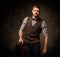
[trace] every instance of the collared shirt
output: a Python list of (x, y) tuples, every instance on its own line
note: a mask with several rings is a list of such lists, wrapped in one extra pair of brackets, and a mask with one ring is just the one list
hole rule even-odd
[[(41, 24), (42, 32), (44, 36), (48, 36), (47, 27), (47, 25), (45, 21), (43, 20)], [(20, 28), (22, 30), (23, 30), (26, 24), (28, 17), (24, 18), (24, 19)], [(32, 20), (32, 26), (34, 26), (34, 25), (37, 21), (36, 20)]]

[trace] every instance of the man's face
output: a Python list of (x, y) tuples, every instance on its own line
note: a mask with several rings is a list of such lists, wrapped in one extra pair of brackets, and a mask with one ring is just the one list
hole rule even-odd
[(39, 8), (33, 7), (32, 12), (32, 13), (34, 17), (38, 17), (39, 15)]

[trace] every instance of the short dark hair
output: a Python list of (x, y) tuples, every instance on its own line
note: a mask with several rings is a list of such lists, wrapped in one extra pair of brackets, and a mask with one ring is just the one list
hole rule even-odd
[(40, 10), (40, 5), (38, 4), (34, 4), (32, 8), (33, 10), (33, 7), (39, 8)]

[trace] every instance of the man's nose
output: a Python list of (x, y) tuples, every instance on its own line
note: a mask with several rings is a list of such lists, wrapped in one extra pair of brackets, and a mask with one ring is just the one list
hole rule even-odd
[(34, 12), (37, 13), (37, 12), (38, 11)]

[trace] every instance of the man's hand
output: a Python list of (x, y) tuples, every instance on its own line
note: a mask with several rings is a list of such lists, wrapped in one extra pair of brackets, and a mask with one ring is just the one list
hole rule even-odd
[(21, 44), (23, 44), (23, 39), (21, 37), (18, 42)]
[(46, 55), (47, 51), (48, 50), (44, 48), (42, 51), (42, 55)]

